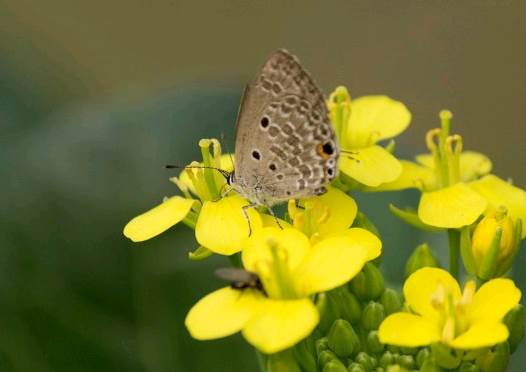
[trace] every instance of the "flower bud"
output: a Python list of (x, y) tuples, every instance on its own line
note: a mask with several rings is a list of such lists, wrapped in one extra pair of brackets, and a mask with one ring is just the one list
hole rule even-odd
[(504, 322), (508, 328), (509, 332), (509, 336), (508, 341), (510, 345), (510, 353), (514, 353), (516, 349), (522, 340), (524, 336), (524, 320), (525, 314), (523, 305), (519, 304), (506, 315), (504, 319)]
[(472, 253), (478, 276), (485, 280), (502, 275), (510, 268), (514, 257), (518, 249), (520, 237), (516, 237), (516, 227), (511, 217), (509, 217), (505, 208), (501, 208), (495, 212), (484, 217), (475, 228), (472, 238)]
[(338, 357), (332, 351), (327, 349), (318, 354), (318, 365), (321, 367), (325, 366), (328, 362), (332, 360), (336, 360), (339, 361)]
[(327, 293), (330, 301), (331, 305), (337, 308), (337, 312), (340, 317), (350, 322), (351, 323), (356, 324), (360, 320), (361, 316), (361, 306), (357, 298), (348, 290), (346, 286), (344, 286), (335, 289)]
[(334, 360), (329, 361), (323, 368), (322, 372), (347, 372), (346, 368), (341, 361), (332, 359)]
[(316, 341), (315, 346), (317, 355), (320, 355), (322, 351), (329, 349), (327, 337), (323, 337), (317, 340)]
[(419, 371), (422, 372), (441, 372), (443, 371), (442, 367), (441, 369), (432, 357), (425, 359), (425, 360)]
[(398, 292), (391, 288), (387, 288), (381, 296), (380, 301), (384, 308), (385, 314), (386, 316), (396, 312), (401, 309), (403, 304), (403, 300), (401, 296)]
[(308, 337), (301, 341), (292, 348), (293, 354), (302, 371), (314, 372), (317, 371), (317, 364), (315, 356), (316, 351), (315, 346), (314, 340), (312, 337)]
[(355, 358), (355, 362), (363, 366), (366, 371), (371, 371), (375, 368), (377, 363), (376, 359), (370, 357), (367, 353), (363, 352), (360, 352)]
[(401, 365), (400, 366), (409, 370), (414, 369), (415, 365), (415, 361), (412, 355), (400, 355), (396, 360), (397, 364)]
[(390, 351), (386, 351), (380, 358), (379, 363), (381, 367), (386, 368), (395, 362), (395, 359)]
[(366, 341), (367, 343), (367, 350), (372, 353), (377, 354), (382, 353), (384, 350), (384, 344), (383, 344), (379, 341), (378, 332), (376, 331), (372, 331), (368, 333)]
[(320, 321), (318, 326), (322, 333), (326, 334), (328, 332), (334, 321), (340, 317), (339, 313), (334, 302), (330, 297), (328, 293), (319, 293), (318, 298), (316, 305), (320, 314)]
[[(457, 355), (453, 355), (450, 348), (443, 344), (439, 343), (431, 344), (432, 353), (435, 361), (438, 366), (448, 369), (456, 369), (460, 364), (461, 360), (461, 356)], [(424, 362), (424, 367), (426, 364)]]
[(486, 372), (501, 372), (506, 371), (508, 366), (510, 354), (509, 344), (506, 342), (499, 344), (492, 350), (487, 352), (481, 359), (478, 364), (480, 365), (480, 369)]
[(405, 277), (407, 278), (414, 272), (424, 267), (440, 267), (438, 260), (436, 259), (427, 243), (425, 243), (416, 247), (414, 251), (407, 261), (405, 269)]
[(348, 366), (347, 370), (350, 372), (367, 372), (365, 368), (363, 366), (358, 363), (354, 362), (353, 362)]
[(375, 302), (369, 302), (364, 309), (362, 316), (362, 323), (363, 327), (367, 330), (377, 330), (384, 318), (384, 310), (383, 306), (379, 303)]
[(416, 361), (418, 368), (421, 368), (426, 360), (431, 356), (429, 349), (425, 348), (423, 349), (422, 349), (418, 352), (416, 357)]
[(280, 352), (273, 354), (269, 355), (267, 361), (267, 372), (278, 372), (283, 371), (298, 372), (302, 372), (296, 361), (292, 353), (286, 351), (282, 351), (284, 352)]
[(373, 300), (377, 299), (381, 295), (384, 290), (384, 281), (383, 276), (379, 269), (373, 264), (367, 263), (362, 270), (350, 283), (350, 287), (353, 293), (362, 301)]
[(468, 362), (464, 362), (460, 365), (459, 370), (459, 372), (478, 372), (480, 371), (479, 367), (475, 364)]
[(339, 357), (349, 357), (359, 351), (360, 347), (360, 342), (358, 336), (349, 322), (342, 319), (338, 319), (333, 323), (328, 336), (328, 344), (330, 349)]

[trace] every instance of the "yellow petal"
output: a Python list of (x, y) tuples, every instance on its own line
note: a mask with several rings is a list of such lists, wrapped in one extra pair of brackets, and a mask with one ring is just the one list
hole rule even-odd
[(438, 324), (430, 321), (423, 317), (407, 313), (400, 312), (388, 316), (381, 324), (378, 331), (378, 335), (381, 343), (406, 347), (413, 347), (424, 346), (439, 341), (441, 336)]
[[(492, 168), (492, 164), (490, 159), (481, 153), (470, 151), (466, 151), (460, 154), (460, 177), (462, 182), (467, 182), (475, 179), (490, 172)], [(416, 160), (421, 164), (433, 170), (435, 166), (433, 156), (430, 154), (421, 154), (416, 157)]]
[(507, 328), (504, 324), (496, 322), (492, 322), (488, 323), (477, 323), (473, 325), (466, 331), (447, 344), (452, 347), (458, 349), (475, 349), (492, 346), (501, 342), (507, 340), (509, 333)]
[(367, 262), (369, 253), (367, 248), (355, 242), (347, 236), (328, 237), (314, 245), (306, 255), (303, 261), (296, 271), (294, 277), (297, 291), (302, 295), (307, 295), (332, 289), (347, 282), (360, 272), (366, 262)]
[(351, 103), (351, 114), (348, 122), (343, 131), (343, 147), (345, 150), (345, 145), (349, 145), (353, 148), (369, 146), (380, 140), (394, 137), (405, 130), (408, 126), (411, 120), (411, 114), (404, 104), (394, 100), (386, 96), (366, 96), (355, 99)]
[(461, 291), (457, 281), (445, 270), (437, 268), (426, 267), (416, 271), (408, 277), (404, 285), (403, 290), (406, 301), (408, 305), (413, 311), (430, 319), (434, 319), (438, 316), (438, 312), (433, 308), (432, 301), (438, 301), (440, 304), (442, 295), (447, 296), (450, 292), (454, 300), (460, 299)]
[(244, 248), (242, 254), (242, 259), (244, 267), (249, 271), (258, 272), (258, 266), (263, 262), (273, 262), (273, 256), (271, 246), (276, 247), (280, 253), (280, 257), (285, 259), (289, 268), (293, 269), (298, 266), (303, 259), (306, 253), (310, 248), (310, 244), (308, 239), (304, 234), (297, 230), (292, 228), (286, 228), (282, 229), (275, 227), (266, 227), (253, 233), (251, 237), (244, 242)]
[(201, 340), (211, 339), (223, 337), (233, 334), (241, 330), (248, 320), (258, 312), (260, 303), (264, 301), (264, 297), (258, 291), (250, 289), (242, 290), (233, 289), (229, 287), (224, 287), (206, 296), (197, 302), (189, 312), (185, 320), (185, 324), (191, 335), (195, 338)]
[(399, 161), (391, 154), (383, 148), (375, 145), (370, 147), (358, 149), (352, 154), (341, 154), (339, 164), (341, 171), (364, 185), (375, 187), (383, 183), (394, 181), (399, 177), (402, 171), (402, 167)]
[[(507, 182), (493, 175), (488, 175), (479, 180), (470, 183), (469, 186), (485, 198), (489, 203), (486, 213), (490, 213), (494, 211), (500, 206), (505, 206), (508, 210), (509, 215), (514, 219), (520, 218), (523, 222), (523, 224), (526, 223), (526, 191), (510, 184)], [(523, 228), (522, 234), (522, 238), (526, 237), (526, 228)]]
[(464, 184), (458, 183), (453, 186), (430, 192), (424, 192), (419, 203), (418, 214), (421, 220), (426, 224), (433, 226), (445, 228), (459, 228), (473, 223), (486, 209), (487, 203), (484, 198)]
[(514, 307), (518, 304), (521, 297), (521, 291), (515, 285), (512, 280), (503, 278), (498, 278), (489, 281), (482, 285), (478, 291), (474, 294), (472, 302), (466, 312), (472, 323), (481, 322), (498, 322)]
[[(204, 203), (199, 215), (195, 230), (197, 242), (217, 254), (229, 255), (241, 251), (241, 244), (243, 240), (249, 236), (249, 224), (242, 211), (242, 207), (249, 203), (237, 195), (234, 195), (223, 198), (218, 201), (208, 201)], [(250, 226), (253, 232), (261, 228), (262, 225), (261, 218), (254, 208), (248, 208), (247, 211), (250, 222)]]
[(313, 198), (322, 202), (325, 206), (329, 208), (329, 217), (322, 223), (318, 224), (317, 232), (322, 236), (323, 236), (344, 231), (351, 226), (356, 216), (358, 208), (356, 203), (353, 198), (349, 196), (339, 189), (332, 187), (327, 187), (328, 191), (323, 195)]
[(365, 189), (368, 191), (391, 191), (412, 188), (416, 188), (421, 190), (432, 189), (435, 183), (435, 179), (434, 172), (428, 168), (406, 160), (399, 160), (402, 167), (401, 175), (398, 178), (391, 182), (384, 183), (374, 188)]
[(367, 251), (367, 256), (366, 260), (369, 261), (374, 259), (381, 255), (382, 247), (382, 243), (380, 239), (375, 235), (369, 231), (365, 229), (361, 228), (351, 228), (340, 234), (351, 238), (353, 245), (364, 247)]
[(135, 242), (147, 240), (160, 234), (179, 222), (183, 220), (190, 210), (196, 200), (182, 198), (179, 196), (175, 196), (168, 199), (161, 204), (146, 212), (132, 219), (125, 227), (123, 232), (125, 236)]
[(250, 320), (244, 327), (242, 332), (247, 341), (264, 353), (271, 354), (288, 348), (294, 345), (311, 333), (318, 323), (319, 319), (319, 315), (316, 308), (309, 299), (289, 300), (276, 300), (268, 299), (261, 305), (261, 312)]

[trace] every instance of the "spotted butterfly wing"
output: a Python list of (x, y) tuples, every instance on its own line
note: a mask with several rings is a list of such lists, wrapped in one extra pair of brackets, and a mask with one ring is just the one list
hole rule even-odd
[(302, 198), (320, 194), (326, 191), (324, 186), (336, 176), (336, 168), (339, 152), (334, 131), (330, 123), (323, 95), (310, 76), (302, 67), (296, 57), (283, 50), (278, 50), (272, 54), (252, 83), (247, 86), (239, 110), (236, 133), (235, 158), (235, 172), (232, 185), (240, 194), (255, 204), (269, 206), (294, 198)]

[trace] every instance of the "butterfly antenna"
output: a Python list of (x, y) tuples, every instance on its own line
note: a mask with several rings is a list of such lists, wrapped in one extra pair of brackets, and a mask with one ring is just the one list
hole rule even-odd
[(214, 167), (200, 166), (189, 166), (169, 165), (165, 165), (166, 170), (167, 169), (212, 169), (218, 171), (227, 181), (230, 175), (230, 172), (219, 168)]

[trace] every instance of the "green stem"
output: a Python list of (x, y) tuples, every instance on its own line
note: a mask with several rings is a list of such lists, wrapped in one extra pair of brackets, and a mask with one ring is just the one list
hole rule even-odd
[(449, 251), (449, 256), (450, 260), (449, 271), (454, 278), (458, 280), (459, 274), (459, 266), (460, 244), (460, 234), (458, 230), (452, 229), (448, 229)]
[(267, 372), (265, 356), (259, 350), (255, 349), (256, 356), (258, 361), (258, 367), (259, 365), (260, 372)]

